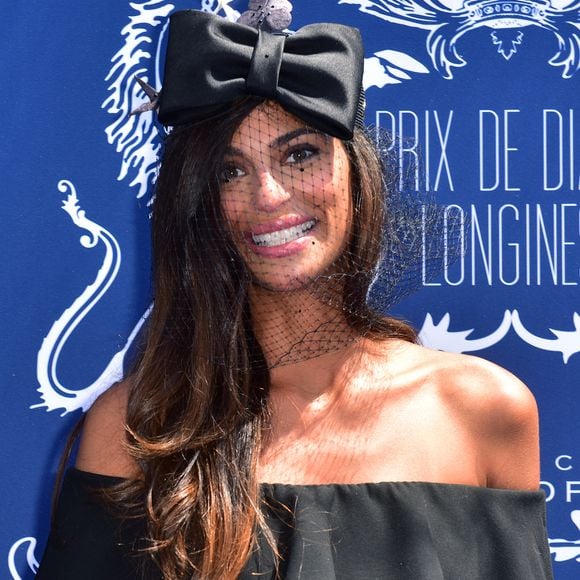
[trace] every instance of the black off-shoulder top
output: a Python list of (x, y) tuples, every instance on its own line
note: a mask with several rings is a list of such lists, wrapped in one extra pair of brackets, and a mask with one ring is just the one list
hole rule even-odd
[[(282, 559), (279, 565), (280, 578), (290, 580), (551, 580), (552, 575), (545, 525), (545, 500), (543, 491), (501, 490), (464, 485), (417, 482), (387, 482), (381, 483), (311, 485), (261, 484), (267, 518), (278, 544)], [(36, 580), (161, 580), (161, 574), (138, 549), (144, 545), (145, 527), (142, 520), (120, 519), (97, 498), (92, 490), (113, 485), (120, 479), (70, 469), (66, 475), (49, 539)], [(239, 580), (261, 579), (272, 580), (276, 577), (272, 551), (262, 538), (241, 575)]]

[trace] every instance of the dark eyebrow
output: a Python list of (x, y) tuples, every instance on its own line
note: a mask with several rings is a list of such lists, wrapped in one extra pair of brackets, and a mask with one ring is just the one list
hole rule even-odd
[(286, 144), (295, 138), (306, 134), (306, 135), (310, 134), (319, 135), (328, 140), (328, 135), (321, 131), (315, 129), (304, 127), (302, 127), (285, 134), (278, 137), (271, 142), (270, 147), (273, 148), (277, 148)]
[(225, 155), (238, 156), (243, 157), (243, 154), (241, 150), (230, 145), (226, 148)]
[[(275, 138), (270, 144), (270, 148), (278, 148), (288, 143), (297, 137), (304, 135), (312, 135), (312, 134), (321, 136), (327, 141), (330, 137), (324, 132), (314, 129), (305, 127), (301, 127)], [(243, 152), (239, 149), (230, 145), (227, 148), (225, 154), (228, 155), (244, 157)]]

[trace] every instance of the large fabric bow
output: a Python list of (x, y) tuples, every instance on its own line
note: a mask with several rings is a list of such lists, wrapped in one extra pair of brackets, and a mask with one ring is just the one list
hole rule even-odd
[(364, 56), (360, 32), (354, 28), (337, 24), (316, 24), (306, 26), (290, 36), (272, 34), (204, 12), (189, 10), (176, 12), (171, 16), (163, 85), (159, 103), (159, 120), (166, 125), (180, 125), (204, 119), (222, 110), (226, 104), (246, 95), (254, 95), (277, 101), (287, 110), (319, 130), (342, 139), (351, 139), (356, 121), (362, 122), (361, 105), (363, 62)]

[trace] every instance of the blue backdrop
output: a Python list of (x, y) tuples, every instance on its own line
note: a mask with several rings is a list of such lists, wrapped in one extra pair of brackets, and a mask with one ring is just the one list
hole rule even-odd
[[(445, 350), (474, 353), (507, 367), (531, 386), (540, 406), (543, 486), (547, 494), (550, 543), (556, 579), (580, 578), (580, 308), (578, 286), (580, 279), (580, 110), (580, 29), (578, 0), (328, 0), (295, 3), (292, 29), (314, 21), (343, 22), (361, 28), (365, 42), (365, 83), (369, 121), (401, 136), (395, 152), (402, 166), (417, 161), (417, 187), (464, 211), (471, 230), (465, 257), (396, 308), (419, 328), (425, 344)], [(175, 8), (218, 9), (218, 1), (184, 2), (157, 0), (68, 2), (31, 0), (3, 7), (1, 46), (3, 141), (1, 149), (3, 282), (0, 293), (2, 479), (0, 545), (0, 578), (32, 578), (48, 533), (50, 492), (64, 437), (95, 396), (122, 375), (124, 358), (150, 304), (148, 223), (157, 144), (150, 114), (130, 118), (127, 113), (145, 100), (132, 78), (138, 73), (160, 88), (159, 67), (168, 14)], [(228, 16), (247, 7), (244, 1), (221, 2)]]

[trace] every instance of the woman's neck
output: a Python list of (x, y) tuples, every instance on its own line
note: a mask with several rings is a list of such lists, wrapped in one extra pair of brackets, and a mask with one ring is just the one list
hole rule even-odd
[(340, 350), (357, 338), (360, 334), (348, 325), (342, 310), (341, 298), (334, 288), (333, 295), (316, 293), (309, 288), (286, 292), (272, 291), (254, 286), (250, 292), (250, 302), (254, 332), (264, 352), (269, 367), (272, 368), (317, 358), (327, 353)]

